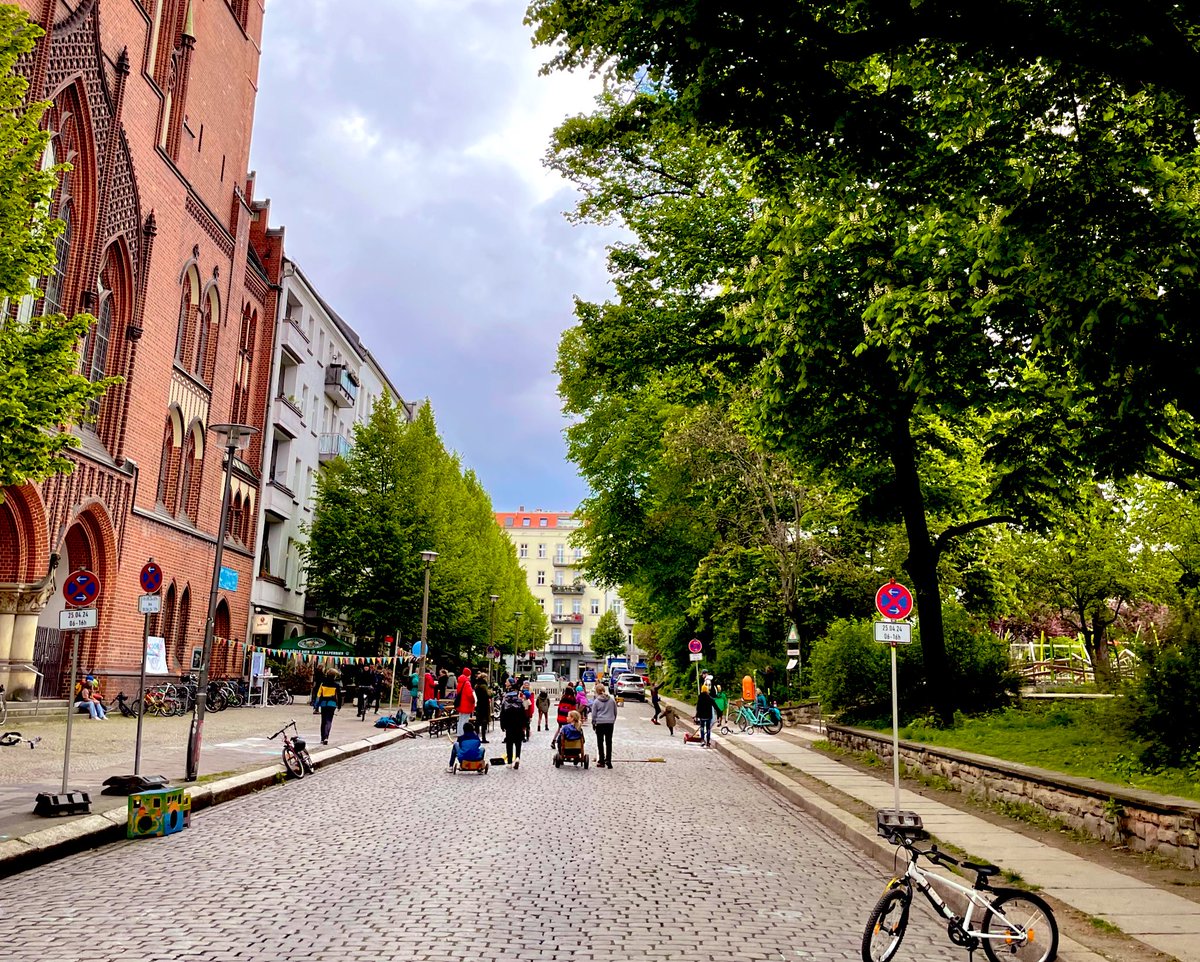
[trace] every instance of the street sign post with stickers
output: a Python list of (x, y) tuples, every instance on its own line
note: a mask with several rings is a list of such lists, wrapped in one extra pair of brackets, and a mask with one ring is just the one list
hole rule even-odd
[(893, 580), (878, 589), (875, 598), (876, 608), (885, 620), (874, 624), (874, 635), (877, 642), (888, 644), (890, 649), (892, 710), (893, 718), (893, 756), (894, 810), (900, 813), (899, 796), (900, 777), (899, 772), (897, 654), (897, 646), (901, 644), (911, 644), (911, 624), (904, 620), (914, 611), (913, 596), (907, 587)]

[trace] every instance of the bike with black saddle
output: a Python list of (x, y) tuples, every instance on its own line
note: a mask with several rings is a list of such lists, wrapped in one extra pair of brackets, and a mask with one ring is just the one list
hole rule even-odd
[[(966, 949), (971, 960), (980, 947), (991, 962), (1052, 962), (1056, 958), (1059, 935), (1052, 908), (1037, 895), (1023, 890), (991, 887), (990, 878), (1002, 871), (995, 865), (955, 859), (932, 846), (927, 850), (918, 849), (916, 843), (930, 838), (915, 812), (877, 811), (877, 834), (906, 851), (909, 861), (904, 872), (891, 880), (871, 913), (862, 940), (863, 962), (888, 962), (896, 956), (907, 928), (914, 890), (921, 892), (937, 914), (947, 921), (947, 935), (952, 943)], [(935, 864), (975, 875), (973, 886), (925, 870), (917, 862), (922, 858)], [(965, 911), (960, 917), (937, 889), (947, 893), (954, 892), (965, 899)]]
[[(283, 735), (282, 759), (285, 767), (297, 780), (303, 778), (305, 774), (314, 772), (315, 768), (306, 747), (306, 740), (298, 734), (296, 723), (293, 719), (279, 731), (270, 736), (271, 740)], [(294, 734), (288, 734), (289, 728)]]

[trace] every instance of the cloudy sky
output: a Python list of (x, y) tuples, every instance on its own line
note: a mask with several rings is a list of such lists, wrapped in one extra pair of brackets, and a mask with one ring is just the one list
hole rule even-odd
[(480, 476), (498, 511), (524, 506), (573, 510), (586, 489), (567, 460), (553, 366), (560, 332), (572, 323), (572, 296), (601, 299), (607, 291), (602, 232), (569, 226), (561, 214), (573, 205), (574, 190), (541, 164), (552, 129), (564, 116), (589, 110), (599, 84), (585, 75), (537, 76), (546, 51), (534, 51), (522, 22), (525, 0), (271, 0), (267, 6), (252, 164), (258, 172), (257, 193), (272, 199), (271, 223), (286, 226), (286, 249), (330, 304), (355, 328), (407, 400), (430, 397), (443, 440)]

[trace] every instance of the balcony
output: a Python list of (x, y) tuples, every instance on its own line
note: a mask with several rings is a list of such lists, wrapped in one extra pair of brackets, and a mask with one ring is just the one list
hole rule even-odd
[(325, 392), (337, 407), (350, 407), (355, 404), (359, 386), (357, 380), (344, 364), (331, 364), (326, 367), (325, 374)]
[(275, 398), (272, 416), (273, 424), (279, 427), (288, 435), (293, 438), (298, 437), (304, 429), (303, 413), (295, 402), (287, 396), (280, 395)]
[(547, 653), (551, 655), (560, 654), (583, 654), (583, 647), (582, 643), (578, 644), (566, 643), (551, 643), (547, 645)]
[(349, 441), (342, 435), (334, 433), (326, 433), (319, 436), (319, 462), (325, 463), (335, 458), (347, 456), (351, 448)]
[(573, 567), (583, 565), (583, 558), (561, 557), (555, 556), (552, 563), (556, 567)]
[(551, 590), (553, 594), (581, 595), (585, 592), (585, 584), (581, 582), (571, 584), (557, 584), (551, 585)]
[(582, 613), (563, 613), (561, 614), (551, 614), (550, 619), (552, 624), (582, 624), (584, 617)]
[(296, 361), (303, 363), (307, 355), (312, 353), (308, 338), (293, 319), (285, 317), (279, 327), (280, 345), (292, 354)]

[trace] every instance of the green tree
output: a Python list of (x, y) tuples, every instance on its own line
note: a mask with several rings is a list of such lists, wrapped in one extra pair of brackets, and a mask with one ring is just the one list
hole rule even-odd
[[(114, 380), (92, 382), (78, 373), (77, 344), (94, 319), (85, 314), (69, 319), (59, 314), (25, 320), (21, 311), (6, 311), (0, 323), (0, 487), (40, 480), (52, 474), (70, 470), (72, 464), (63, 452), (79, 443), (66, 426), (82, 420), (89, 401), (101, 396)], [(40, 296), (36, 279), (45, 276), (55, 262), (55, 239), (64, 227), (61, 221), (49, 218), (49, 203), (61, 168), (42, 169), (42, 159), (50, 134), (39, 126), (46, 104), (26, 104), (27, 82), (13, 72), (18, 59), (30, 52), (41, 32), (18, 6), (0, 6), (0, 301), (6, 306)]]
[(536, 631), (535, 605), (511, 543), (495, 523), (490, 501), (472, 472), (463, 472), (458, 459), (443, 447), (429, 404), (423, 405), (413, 423), (408, 423), (400, 406), (387, 394), (377, 401), (367, 422), (355, 426), (355, 442), (348, 456), (328, 464), (319, 480), (314, 518), (305, 550), (309, 596), (319, 609), (346, 618), (360, 639), (360, 647), (373, 653), (383, 636), (397, 630), (409, 641), (419, 638), (425, 577), (420, 552), (432, 549), (439, 555), (430, 569), (428, 634), (431, 655), (440, 665), (482, 661), (491, 627), (491, 593), (501, 596), (495, 614), (498, 630), (516, 609), (529, 612), (527, 630)]
[(612, 609), (608, 609), (600, 618), (592, 634), (590, 642), (590, 648), (598, 657), (603, 659), (625, 653), (627, 647), (625, 636), (619, 624), (616, 612)]

